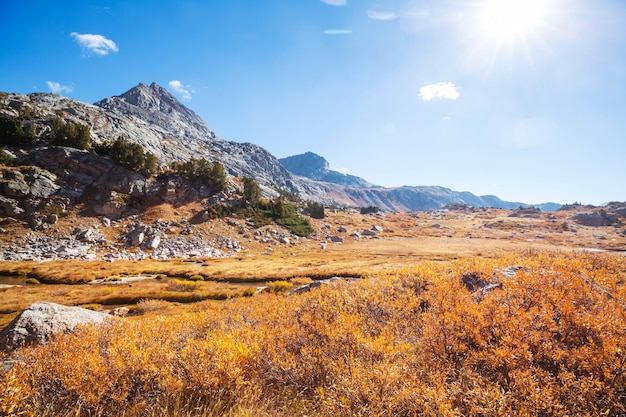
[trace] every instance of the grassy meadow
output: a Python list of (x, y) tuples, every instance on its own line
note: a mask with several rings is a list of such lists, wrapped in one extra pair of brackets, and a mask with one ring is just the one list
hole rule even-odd
[[(0, 291), (0, 319), (4, 325), (33, 301), (51, 301), (105, 311), (124, 304), (132, 310), (127, 318), (112, 317), (103, 327), (84, 327), (74, 334), (58, 335), (48, 345), (22, 348), (12, 356), (13, 366), (0, 368), (0, 414), (44, 416), (354, 416), (618, 415), (626, 412), (626, 262), (622, 253), (585, 250), (625, 248), (620, 231), (579, 228), (575, 233), (562, 229), (562, 219), (512, 219), (497, 211), (468, 215), (451, 215), (447, 218), (396, 216), (375, 217), (335, 214), (314, 225), (317, 231), (344, 225), (354, 229), (383, 225), (378, 238), (321, 244), (325, 238), (304, 239), (293, 245), (262, 245), (252, 240), (243, 243), (246, 250), (231, 258), (194, 260), (9, 262), (0, 263), (0, 274), (26, 278), (32, 283)], [(286, 297), (287, 290), (316, 279), (338, 276), (361, 278), (328, 285), (307, 293)], [(500, 285), (491, 292), (471, 291), (464, 283), (466, 277)], [(510, 266), (524, 266), (510, 277), (500, 272)]]

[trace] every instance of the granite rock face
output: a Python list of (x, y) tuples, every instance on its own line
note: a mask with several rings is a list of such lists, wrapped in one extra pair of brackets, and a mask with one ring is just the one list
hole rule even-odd
[(98, 101), (95, 105), (108, 112), (123, 117), (129, 118), (144, 130), (152, 130), (156, 136), (161, 138), (157, 141), (148, 141), (136, 136), (128, 137), (148, 149), (155, 148), (157, 157), (167, 160), (178, 161), (203, 157), (210, 160), (218, 160), (223, 164), (231, 176), (247, 176), (255, 178), (261, 185), (275, 184), (280, 186), (294, 189), (299, 187), (292, 183), (293, 179), (291, 174), (285, 170), (277, 159), (263, 148), (250, 143), (241, 143), (225, 141), (217, 137), (197, 114), (182, 104), (164, 88), (154, 83), (148, 85), (141, 83), (121, 95)]

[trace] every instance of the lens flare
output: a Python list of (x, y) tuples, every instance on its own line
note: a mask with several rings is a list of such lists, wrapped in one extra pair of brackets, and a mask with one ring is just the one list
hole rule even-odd
[(503, 39), (523, 38), (537, 31), (545, 24), (545, 20), (549, 10), (550, 2), (546, 0), (486, 0), (483, 5), (480, 11), (480, 23), (482, 28), (488, 36)]

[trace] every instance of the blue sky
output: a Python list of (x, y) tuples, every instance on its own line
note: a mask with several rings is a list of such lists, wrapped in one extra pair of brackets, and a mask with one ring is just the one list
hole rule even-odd
[(611, 0), (371, 0), (49, 1), (3, 1), (0, 6), (0, 91), (26, 93), (49, 90), (89, 103), (124, 92), (140, 82), (161, 84), (202, 117), (222, 139), (259, 144), (280, 158), (310, 151), (324, 156), (334, 168), (384, 186), (435, 185), (529, 203), (554, 202), (599, 204), (613, 200), (626, 201), (626, 1)]

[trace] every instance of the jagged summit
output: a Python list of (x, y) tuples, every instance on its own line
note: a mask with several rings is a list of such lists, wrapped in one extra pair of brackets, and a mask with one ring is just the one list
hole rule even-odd
[[(107, 111), (130, 119), (135, 123), (153, 131), (157, 130), (161, 137), (162, 154), (167, 156), (164, 160), (184, 160), (190, 157), (213, 159), (219, 159), (225, 166), (229, 174), (236, 176), (248, 176), (256, 178), (262, 185), (272, 184), (285, 187), (291, 176), (280, 164), (276, 158), (264, 149), (254, 144), (225, 141), (216, 136), (196, 113), (178, 101), (168, 90), (153, 82), (148, 86), (142, 82), (120, 95), (107, 98), (95, 103), (95, 105)], [(145, 145), (140, 137), (136, 136), (130, 140)]]
[(195, 113), (181, 103), (165, 88), (154, 82), (149, 86), (141, 83), (122, 94), (111, 98), (103, 100), (98, 103), (102, 103), (101, 107), (120, 100), (143, 109), (151, 111), (156, 111), (168, 114), (176, 112), (182, 113), (189, 117), (200, 119)]
[(217, 139), (216, 135), (212, 132), (198, 115), (178, 101), (168, 90), (153, 82), (150, 86), (141, 83), (120, 95), (104, 99), (95, 103), (98, 107), (126, 116), (134, 116), (149, 123), (160, 127), (176, 136), (199, 138), (209, 142)]
[(143, 83), (140, 83), (118, 97), (126, 101), (126, 102), (147, 110), (158, 111), (169, 113), (175, 110), (179, 110), (183, 107), (169, 91), (154, 82), (149, 86)]

